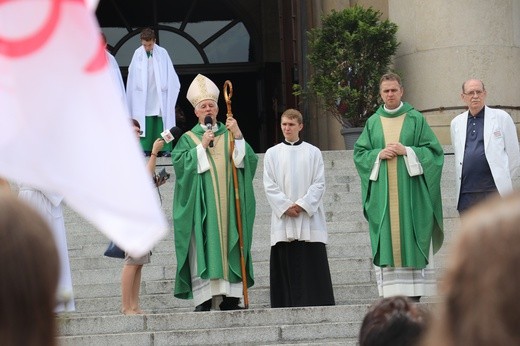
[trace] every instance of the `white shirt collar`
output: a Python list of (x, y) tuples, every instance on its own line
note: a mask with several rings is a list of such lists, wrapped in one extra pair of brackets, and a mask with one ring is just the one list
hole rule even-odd
[(388, 113), (392, 114), (397, 113), (402, 106), (403, 106), (403, 102), (401, 101), (399, 106), (396, 108), (391, 110), (387, 109), (385, 105), (384, 106), (384, 110)]
[[(219, 126), (217, 122), (215, 125), (212, 125), (212, 131), (214, 132), (218, 131)], [(207, 126), (204, 124), (200, 124), (202, 128), (206, 131), (208, 130)]]

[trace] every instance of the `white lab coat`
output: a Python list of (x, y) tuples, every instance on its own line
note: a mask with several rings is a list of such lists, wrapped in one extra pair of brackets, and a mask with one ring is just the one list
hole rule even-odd
[[(168, 53), (165, 49), (155, 44), (153, 48), (153, 62), (155, 81), (158, 96), (160, 104), (160, 108), (164, 129), (171, 129), (175, 124), (175, 107), (180, 89), (180, 82)], [(145, 116), (154, 114), (145, 114), (146, 98), (147, 93), (148, 63), (147, 53), (142, 45), (135, 51), (129, 66), (126, 93), (130, 116), (135, 119), (140, 123), (143, 137), (146, 136)]]
[[(484, 126), (484, 144), (485, 154), (494, 180), (497, 188), (500, 195), (504, 195), (513, 190), (512, 179), (515, 175), (520, 165), (520, 155), (518, 138), (515, 125), (510, 115), (503, 110), (490, 108), (485, 105)], [(457, 201), (459, 197), (461, 185), (463, 160), (466, 140), (468, 112), (467, 111), (453, 118), (451, 125), (451, 139), (454, 150), (455, 159), (456, 181), (457, 186), (456, 191)]]

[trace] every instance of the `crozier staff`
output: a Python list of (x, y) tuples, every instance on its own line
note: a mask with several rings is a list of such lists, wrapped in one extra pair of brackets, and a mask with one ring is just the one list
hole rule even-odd
[[(241, 215), (240, 200), (237, 167), (232, 164), (233, 179), (235, 200), (236, 214), (237, 226), (238, 230), (240, 253), (240, 260), (242, 280), (243, 293), (244, 301), (244, 307), (247, 309), (249, 305), (248, 291), (247, 284), (247, 275), (245, 265), (244, 247), (243, 232), (243, 226), (241, 220)], [(231, 99), (233, 91), (232, 83), (228, 80), (224, 84), (224, 97), (226, 102), (227, 110), (226, 118), (233, 117), (231, 103)], [(234, 152), (234, 139), (230, 143), (230, 152)]]

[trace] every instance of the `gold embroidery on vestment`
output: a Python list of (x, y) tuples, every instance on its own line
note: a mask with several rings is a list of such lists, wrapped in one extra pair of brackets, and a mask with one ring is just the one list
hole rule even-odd
[[(394, 263), (394, 267), (402, 267), (401, 246), (400, 221), (399, 210), (399, 194), (398, 187), (397, 164), (398, 157), (388, 160), (387, 161), (388, 195), (388, 205), (390, 221), (393, 257)], [(400, 116), (392, 118), (380, 117), (386, 146), (387, 143), (399, 143), (402, 126), (406, 115), (406, 113)]]

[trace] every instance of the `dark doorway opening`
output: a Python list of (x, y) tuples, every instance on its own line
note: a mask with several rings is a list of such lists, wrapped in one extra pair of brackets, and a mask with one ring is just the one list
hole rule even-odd
[[(260, 83), (258, 74), (253, 72), (246, 73), (204, 73), (204, 75), (212, 80), (220, 89), (218, 121), (225, 123), (226, 119), (227, 107), (224, 98), (223, 88), (225, 80), (230, 80), (233, 87), (233, 93), (231, 99), (233, 117), (237, 120), (239, 126), (247, 141), (257, 153), (260, 151), (260, 137), (262, 125), (262, 119), (259, 118), (257, 110), (258, 106), (258, 101), (256, 91)], [(186, 121), (182, 126), (184, 131), (189, 130), (197, 124), (198, 120), (194, 114), (193, 107), (186, 98), (186, 94), (189, 86), (197, 74), (186, 74), (179, 76), (181, 83), (181, 89), (177, 103), (177, 106), (182, 109)]]
[(197, 73), (203, 74), (214, 81), (221, 89), (219, 121), (225, 121), (226, 107), (222, 92), (223, 81), (230, 80), (233, 84), (232, 110), (246, 139), (256, 152), (262, 152), (281, 140), (279, 117), (285, 108), (297, 106), (291, 91), (292, 84), (299, 79), (291, 71), (297, 71), (299, 48), (296, 43), (299, 18), (298, 4), (300, 0), (258, 0), (168, 0), (100, 0), (96, 14), (101, 27), (108, 40), (108, 45), (118, 62), (125, 80), (132, 52), (140, 45), (138, 34), (143, 27), (151, 27), (157, 32), (158, 43), (169, 52), (182, 85), (176, 104), (185, 114), (186, 123), (181, 125), (186, 129), (191, 129), (196, 121), (191, 104), (186, 99), (186, 91)]

